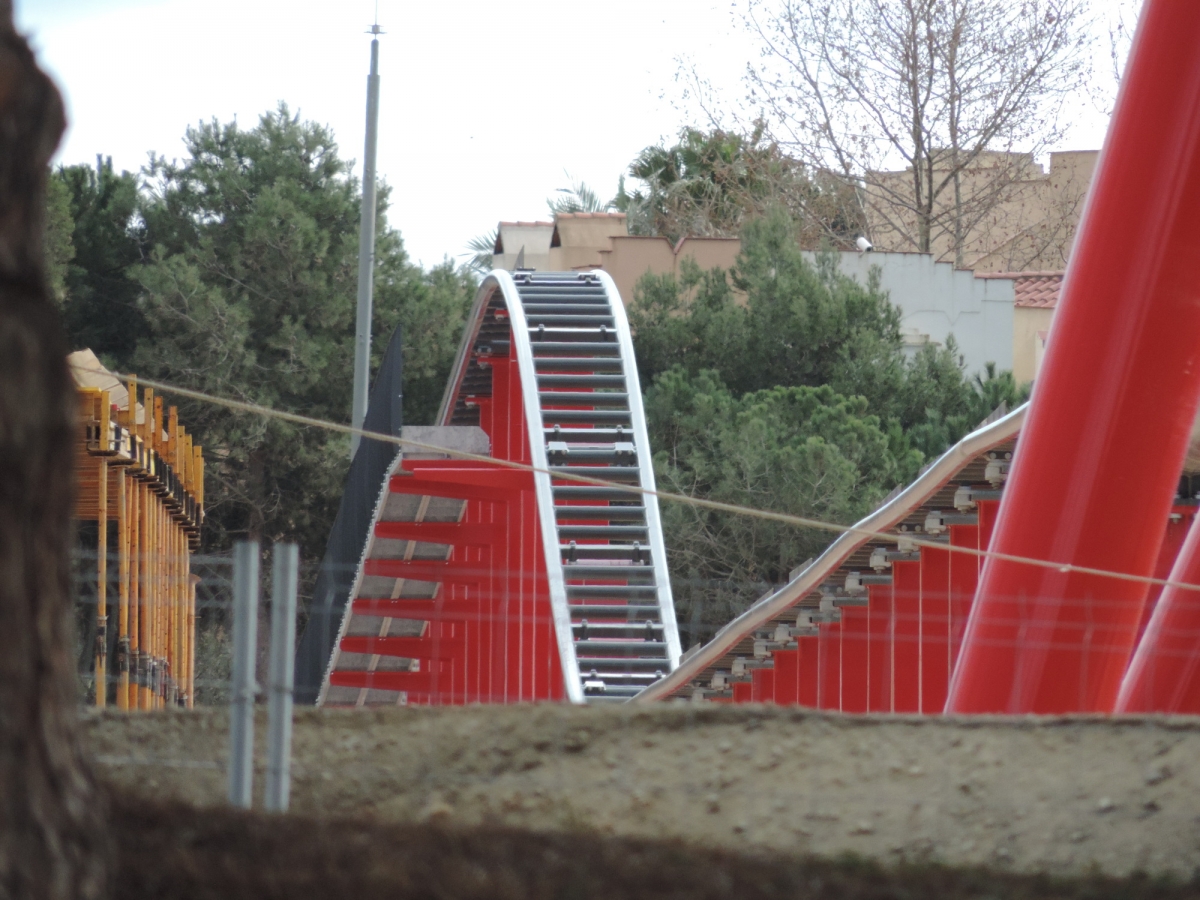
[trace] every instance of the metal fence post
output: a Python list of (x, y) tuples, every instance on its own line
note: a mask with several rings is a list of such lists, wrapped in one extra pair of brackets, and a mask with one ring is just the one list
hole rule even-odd
[(276, 544), (273, 553), (271, 631), (270, 638), (268, 736), (268, 767), (265, 806), (268, 811), (285, 812), (288, 806), (290, 787), (290, 762), (292, 723), (296, 599), (298, 578), (298, 546), (290, 544)]
[(234, 616), (229, 770), (229, 801), (232, 805), (249, 809), (252, 804), (253, 751), (254, 739), (255, 663), (257, 643), (257, 620), (259, 569), (259, 548), (257, 542), (237, 542), (234, 554)]

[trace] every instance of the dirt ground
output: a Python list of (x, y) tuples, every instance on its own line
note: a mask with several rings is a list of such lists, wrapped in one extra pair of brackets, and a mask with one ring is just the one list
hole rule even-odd
[(156, 803), (117, 792), (111, 799), (110, 831), (116, 852), (112, 900), (497, 900), (850, 900), (1043, 900), (1192, 900), (1200, 895), (1200, 884), (1137, 876), (1122, 880), (1093, 874), (1073, 879), (925, 865), (883, 866), (855, 859), (835, 860), (708, 848), (676, 841), (611, 837), (589, 832), (539, 832), (490, 826), (462, 827), (244, 813), (225, 807), (199, 808), (178, 802)]
[[(373, 711), (299, 711), (295, 722), (292, 811), (318, 821), (351, 818), (386, 824), (433, 822), (444, 828), (512, 828), (635, 839), (677, 839), (734, 853), (835, 856), (847, 853), (882, 863), (976, 865), (1017, 873), (1125, 875), (1137, 871), (1188, 878), (1200, 868), (1200, 719), (1118, 720), (1075, 719), (965, 720), (846, 717), (775, 708), (671, 705), (637, 708), (578, 708), (549, 706)], [(85, 729), (104, 772), (124, 796), (207, 805), (222, 804), (226, 792), (227, 711), (132, 715), (90, 714)], [(261, 751), (255, 787), (261, 790), (265, 770)], [(260, 751), (265, 740), (265, 716), (256, 729)]]

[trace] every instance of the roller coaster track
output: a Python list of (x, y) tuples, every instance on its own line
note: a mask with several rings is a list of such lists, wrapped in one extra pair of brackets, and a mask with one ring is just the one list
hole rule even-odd
[[(681, 656), (657, 503), (655, 485), (642, 400), (624, 306), (611, 279), (603, 272), (493, 271), (480, 287), (442, 405), (439, 429), (429, 430), (428, 440), (470, 444), (470, 436), (482, 434), (493, 458), (529, 464), (534, 472), (425, 453), (400, 453), (388, 470), (318, 701), (324, 704), (515, 702), (560, 699), (581, 703), (627, 700), (675, 669)], [(569, 480), (572, 474), (602, 480), (604, 485)]]

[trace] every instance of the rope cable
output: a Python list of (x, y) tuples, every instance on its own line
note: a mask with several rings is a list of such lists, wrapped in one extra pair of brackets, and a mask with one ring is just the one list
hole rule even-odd
[[(213, 395), (161, 381), (75, 365), (74, 370), (110, 376), (125, 384), (134, 381), (140, 385), (233, 410), (348, 435), (441, 454), (462, 460), (482, 462), (511, 469), (594, 486), (613, 487), (615, 483), (603, 479), (540, 468), (529, 464), (454, 449), (346, 425), (243, 401)], [(820, 530), (836, 534), (853, 534), (895, 543), (898, 535), (850, 525), (841, 525), (807, 517), (765, 510), (632, 485), (620, 484), (621, 491), (699, 508), (773, 521), (790, 526)], [(903, 539), (914, 546), (1055, 570), (1061, 574), (1082, 574), (1155, 586), (1170, 587), (1200, 592), (1200, 585), (1035, 558), (932, 541), (905, 534)]]

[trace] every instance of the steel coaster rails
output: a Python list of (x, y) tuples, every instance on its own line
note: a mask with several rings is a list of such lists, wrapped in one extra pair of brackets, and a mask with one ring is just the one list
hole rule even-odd
[(895, 527), (951, 480), (971, 460), (1013, 438), (1021, 430), (1028, 408), (1027, 402), (1001, 418), (970, 433), (939, 457), (909, 486), (837, 538), (818, 558), (797, 572), (787, 585), (765, 596), (719, 631), (710, 642), (685, 659), (670, 675), (650, 686), (634, 698), (638, 702), (648, 702), (670, 698), (724, 656), (744, 638), (807, 598), (853, 553), (880, 533)]
[[(531, 464), (538, 469), (533, 480), (554, 625), (567, 699), (575, 703), (627, 700), (677, 667), (681, 650), (669, 580), (657, 498), (652, 494), (623, 493), (616, 485), (629, 484), (654, 492), (655, 480), (630, 330), (622, 301), (611, 278), (604, 272), (546, 273), (520, 270), (491, 272), (480, 286), (438, 417), (442, 425), (470, 424), (472, 395), (491, 393), (491, 379), (478, 361), (485, 357), (511, 357), (517, 362)], [(574, 471), (614, 481), (614, 489), (556, 483), (556, 471)]]

